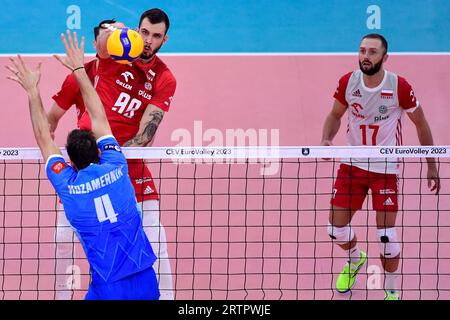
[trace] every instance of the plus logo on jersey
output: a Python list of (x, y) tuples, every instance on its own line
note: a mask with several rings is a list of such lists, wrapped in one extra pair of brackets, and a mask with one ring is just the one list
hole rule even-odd
[(365, 116), (361, 114), (360, 115), (360, 110), (362, 110), (364, 109), (361, 104), (357, 103), (354, 103), (350, 106), (354, 109), (352, 110), (351, 111), (352, 115), (354, 115), (356, 117), (363, 119), (365, 119)]

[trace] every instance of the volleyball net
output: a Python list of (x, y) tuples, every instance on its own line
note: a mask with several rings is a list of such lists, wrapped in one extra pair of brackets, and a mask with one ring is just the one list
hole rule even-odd
[[(346, 261), (346, 253), (333, 243), (327, 233), (328, 218), (334, 183), (341, 158), (362, 158), (381, 163), (399, 162), (399, 210), (397, 218), (397, 232), (402, 251), (399, 268), (401, 299), (450, 299), (450, 146), (416, 147), (222, 147), (123, 148), (128, 159), (144, 159), (151, 171), (160, 195), (160, 219), (165, 228), (176, 299), (217, 300), (384, 299), (383, 272), (379, 259), (380, 251), (376, 234), (376, 223), (370, 194), (352, 221), (361, 249), (367, 252), (368, 261), (359, 274), (357, 283), (350, 293), (340, 294), (335, 291), (336, 278)], [(0, 299), (56, 299), (56, 248), (55, 233), (59, 202), (54, 190), (46, 178), (44, 165), (38, 149), (26, 148), (0, 148)], [(66, 271), (68, 288), (74, 292), (73, 299), (83, 299), (90, 279), (88, 264), (78, 241), (74, 240), (75, 253), (71, 267)], [(427, 157), (436, 158), (441, 182), (441, 192), (436, 196), (427, 186)]]

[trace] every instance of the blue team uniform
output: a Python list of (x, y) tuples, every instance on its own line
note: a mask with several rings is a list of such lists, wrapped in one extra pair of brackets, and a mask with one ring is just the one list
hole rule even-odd
[(159, 299), (159, 293), (156, 276), (153, 270), (152, 266), (156, 258), (149, 241), (142, 227), (141, 215), (137, 207), (134, 189), (128, 175), (128, 169), (126, 160), (116, 139), (112, 136), (106, 136), (98, 139), (98, 146), (101, 151), (100, 163), (91, 165), (77, 172), (68, 164), (61, 155), (53, 155), (48, 158), (46, 166), (47, 176), (61, 199), (68, 220), (78, 236), (90, 265), (92, 280), (85, 299)]

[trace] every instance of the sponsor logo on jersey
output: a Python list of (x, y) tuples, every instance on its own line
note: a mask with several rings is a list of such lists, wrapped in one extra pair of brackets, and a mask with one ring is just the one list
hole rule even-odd
[(396, 192), (392, 189), (381, 189), (379, 192), (379, 194), (395, 194)]
[(145, 82), (144, 85), (145, 89), (149, 91), (152, 90), (152, 84), (149, 82)]
[(143, 184), (143, 183), (152, 181), (152, 178), (139, 178), (135, 180), (135, 183), (138, 184)]
[(386, 107), (388, 106), (382, 105), (379, 107), (379, 111), (381, 114), (385, 114), (386, 113), (388, 108)]
[(65, 168), (66, 168), (67, 165), (64, 162), (58, 161), (56, 162), (52, 165), (51, 170), (57, 174), (58, 174)]
[(143, 97), (148, 100), (151, 100), (152, 99), (152, 95), (151, 95), (146, 92), (144, 91), (146, 90), (139, 90), (138, 95)]
[(133, 81), (134, 79), (134, 77), (132, 73), (128, 71), (124, 72), (121, 74), (124, 78), (126, 83), (127, 82), (128, 83), (130, 77)]
[(153, 80), (156, 75), (156, 74), (153, 70), (149, 69), (146, 75), (148, 80), (150, 81), (154, 81)]
[(128, 90), (132, 90), (133, 86), (129, 84), (125, 83), (118, 79), (116, 80), (116, 84), (117, 84), (122, 87)]
[(384, 115), (386, 116), (380, 115), (379, 116), (375, 116), (374, 118), (374, 122), (377, 122), (385, 120), (389, 118), (389, 115)]
[(358, 112), (361, 112), (359, 111), (365, 109), (358, 103), (354, 103), (350, 106), (354, 109), (351, 112), (354, 116), (362, 119), (366, 119), (364, 118), (366, 117)]
[(385, 89), (381, 90), (381, 98), (384, 99), (391, 99), (393, 98), (393, 94), (394, 94), (393, 90), (388, 90)]
[(390, 197), (389, 197), (384, 201), (383, 205), (387, 206), (391, 206), (395, 204), (394, 203)]
[(114, 150), (118, 152), (121, 152), (121, 150), (119, 146), (115, 144), (107, 144), (102, 148), (106, 151), (107, 150)]
[(357, 97), (362, 97), (362, 96), (359, 89), (358, 89), (352, 93), (352, 96)]
[(154, 192), (154, 190), (149, 186), (147, 186), (144, 191), (144, 195), (150, 194)]

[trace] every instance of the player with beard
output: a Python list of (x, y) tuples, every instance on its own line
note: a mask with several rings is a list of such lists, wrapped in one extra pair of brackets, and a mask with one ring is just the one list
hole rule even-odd
[[(388, 43), (382, 35), (370, 34), (363, 37), (359, 49), (359, 63), (360, 69), (346, 74), (339, 81), (338, 87), (334, 95), (335, 101), (332, 109), (325, 120), (321, 144), (325, 146), (330, 146), (340, 127), (342, 117), (348, 110), (348, 122), (347, 139), (348, 145), (357, 146), (369, 145), (374, 146), (397, 146), (402, 144), (401, 120), (405, 112), (415, 125), (420, 145), (433, 145), (432, 133), (421, 106), (415, 96), (412, 88), (406, 79), (384, 69), (383, 65), (388, 59)], [(361, 208), (369, 189), (371, 189), (373, 208), (376, 212), (377, 238), (379, 242), (381, 264), (385, 271), (384, 287), (386, 294), (385, 300), (399, 300), (398, 276), (397, 271), (400, 258), (400, 247), (395, 226), (398, 207), (398, 160), (390, 162), (385, 160), (351, 158), (353, 159), (342, 159), (334, 186), (329, 217), (328, 232), (331, 238), (347, 253), (349, 260), (337, 278), (336, 287), (338, 292), (347, 292), (354, 286), (357, 273), (367, 260), (366, 253), (359, 248), (356, 236), (350, 224), (355, 213)], [(441, 188), (435, 158), (427, 158), (428, 168), (427, 179), (429, 188), (437, 194)]]
[[(121, 146), (143, 147), (152, 145), (156, 131), (169, 108), (176, 88), (176, 80), (167, 66), (156, 54), (168, 39), (169, 19), (164, 11), (156, 8), (145, 11), (140, 18), (138, 31), (144, 40), (144, 50), (140, 58), (129, 65), (118, 64), (107, 55), (106, 41), (112, 31), (124, 25), (111, 20), (107, 23), (100, 23), (95, 45), (97, 52), (96, 63), (91, 65), (89, 75), (100, 97), (113, 133)], [(165, 229), (160, 222), (159, 197), (150, 171), (143, 160), (128, 160), (129, 174), (134, 187), (138, 203), (143, 212), (143, 221), (144, 229), (152, 244), (153, 250), (158, 258), (154, 265), (158, 280), (162, 300), (174, 299), (171, 269), (168, 255)], [(65, 80), (61, 90), (53, 97), (55, 104), (49, 112), (48, 117), (51, 129), (55, 129), (60, 118), (72, 105), (76, 105), (78, 110), (84, 110), (80, 103), (80, 92), (76, 81)], [(57, 242), (57, 256), (60, 261), (70, 261), (73, 256), (73, 234), (63, 213), (58, 214)], [(57, 299), (69, 299), (72, 293), (66, 287), (65, 281), (57, 280)], [(79, 129), (91, 129), (89, 114), (85, 112), (79, 115), (78, 124)], [(65, 273), (64, 265), (57, 269), (58, 274)]]

